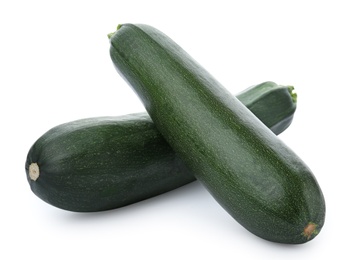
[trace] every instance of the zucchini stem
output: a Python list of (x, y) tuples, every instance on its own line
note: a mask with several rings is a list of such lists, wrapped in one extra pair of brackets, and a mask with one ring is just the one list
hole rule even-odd
[(294, 90), (294, 87), (292, 86), (288, 86), (288, 89), (291, 96), (292, 97), (292, 101), (295, 103), (297, 103), (297, 94)]
[(111, 38), (117, 31), (118, 30), (122, 27), (122, 24), (119, 24), (116, 29), (116, 31), (108, 34), (107, 35), (110, 40)]

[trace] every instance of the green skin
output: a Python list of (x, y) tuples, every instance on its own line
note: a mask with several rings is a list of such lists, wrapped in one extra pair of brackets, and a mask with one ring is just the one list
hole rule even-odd
[(138, 95), (157, 128), (169, 144), (195, 176), (209, 191), (228, 213), (253, 234), (270, 241), (293, 244), (304, 243), (314, 238), (323, 227), (325, 216), (325, 202), (320, 188), (313, 174), (303, 161), (259, 120), (177, 44), (161, 32), (150, 26), (126, 24), (118, 27), (117, 31), (110, 35), (110, 55), (117, 70), (128, 82)]
[[(31, 148), (28, 154), (26, 164), (27, 179), (33, 192), (40, 198), (52, 205), (67, 210), (81, 212), (88, 212), (105, 210), (117, 208), (149, 198), (182, 186), (195, 180), (194, 176), (189, 171), (157, 130), (147, 113), (140, 113), (131, 115), (115, 117), (104, 117), (84, 119), (71, 122), (54, 127), (38, 139)], [(280, 86), (272, 82), (266, 82), (251, 87), (237, 95), (251, 110), (258, 117), (275, 133), (279, 134), (287, 128), (290, 123), (296, 109), (296, 94), (292, 93), (293, 87)], [(34, 181), (29, 174), (29, 166), (33, 163), (37, 163), (39, 167), (39, 177)]]

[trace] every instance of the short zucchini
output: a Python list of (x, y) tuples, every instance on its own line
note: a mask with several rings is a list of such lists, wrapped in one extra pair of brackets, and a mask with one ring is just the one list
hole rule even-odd
[(203, 183), (217, 201), (242, 225), (254, 234), (267, 240), (282, 243), (304, 243), (314, 238), (323, 227), (325, 216), (325, 204), (322, 192), (312, 172), (302, 160), (243, 105), (176, 43), (160, 31), (150, 26), (144, 25), (125, 24), (119, 26), (117, 31), (110, 35), (110, 55), (117, 70), (128, 82), (138, 95), (157, 128), (169, 144), (199, 181)]
[[(98, 211), (116, 208), (140, 201), (177, 188), (195, 180), (194, 176), (187, 169), (157, 130), (147, 113), (140, 113), (131, 115), (116, 117), (104, 117), (84, 119), (60, 125), (53, 128), (38, 139), (31, 148), (28, 154), (26, 164), (27, 179), (33, 192), (40, 198), (54, 206), (71, 211), (86, 212)], [(289, 118), (292, 118), (296, 108), (296, 96), (293, 92), (293, 87), (281, 86), (271, 82), (266, 82), (249, 88), (241, 93), (241, 97), (258, 117), (276, 133), (280, 133), (288, 126)]]

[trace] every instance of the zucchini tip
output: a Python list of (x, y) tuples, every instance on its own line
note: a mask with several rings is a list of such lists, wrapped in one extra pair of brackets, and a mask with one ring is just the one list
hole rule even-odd
[(37, 163), (31, 163), (29, 167), (29, 178), (34, 181), (35, 181), (39, 178), (40, 172), (39, 167)]
[(314, 236), (318, 234), (319, 232), (317, 228), (318, 225), (312, 222), (309, 222), (307, 226), (304, 229), (302, 233), (303, 236), (308, 240), (310, 240), (312, 236)]

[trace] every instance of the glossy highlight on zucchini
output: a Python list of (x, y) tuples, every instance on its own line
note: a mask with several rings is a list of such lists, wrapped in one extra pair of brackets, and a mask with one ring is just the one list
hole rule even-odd
[[(193, 174), (189, 171), (157, 130), (146, 112), (130, 115), (111, 117), (102, 117), (83, 119), (56, 126), (40, 137), (33, 145), (27, 154), (26, 168), (27, 178), (33, 192), (41, 199), (54, 206), (71, 211), (84, 212), (100, 211), (117, 208), (149, 198), (182, 186), (195, 180)], [(262, 119), (265, 124), (277, 134), (285, 130), (296, 109), (295, 93), (292, 86), (281, 86), (271, 82), (265, 82), (248, 88), (239, 95), (255, 115)]]
[(296, 244), (308, 242), (320, 232), (325, 220), (325, 201), (317, 180), (307, 165), (283, 142), (263, 124), (239, 101), (232, 95), (206, 70), (176, 43), (162, 32), (150, 26), (141, 24), (122, 24), (115, 33), (110, 35), (110, 56), (117, 70), (139, 96), (151, 118), (159, 131), (189, 169), (228, 213), (249, 231), (260, 237), (273, 242)]

